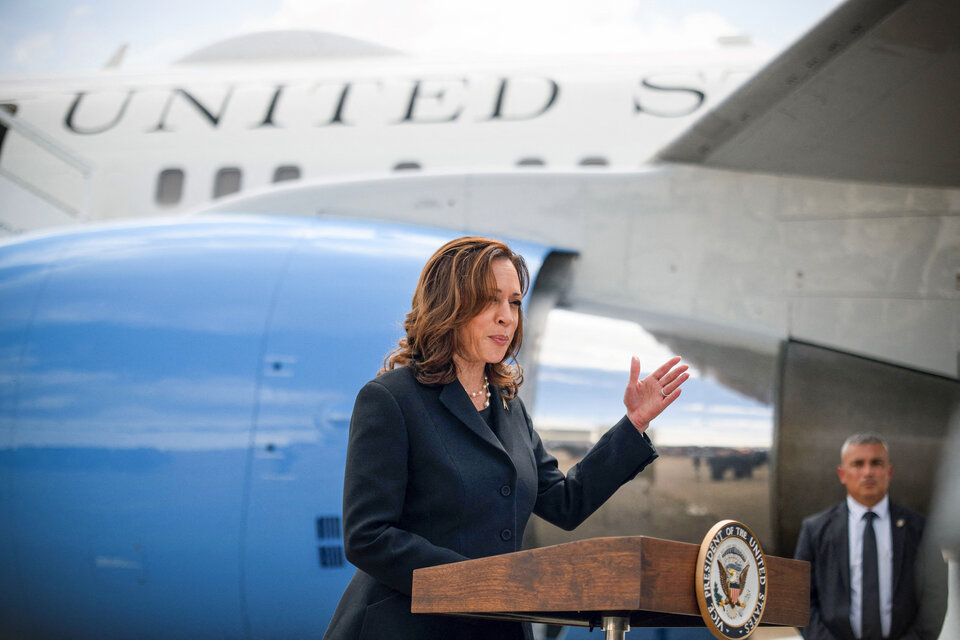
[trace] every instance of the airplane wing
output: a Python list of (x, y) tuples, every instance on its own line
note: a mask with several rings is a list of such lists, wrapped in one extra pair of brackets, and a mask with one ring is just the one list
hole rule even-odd
[(656, 160), (721, 168), (834, 179), (949, 187), (960, 185), (960, 129), (957, 125), (960, 103), (960, 6), (951, 0), (850, 0), (842, 5), (744, 85), (655, 156)]

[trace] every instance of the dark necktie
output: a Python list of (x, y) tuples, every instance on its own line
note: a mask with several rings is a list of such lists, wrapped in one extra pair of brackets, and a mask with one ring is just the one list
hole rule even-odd
[(878, 515), (869, 510), (864, 516), (865, 523), (862, 548), (862, 627), (861, 640), (882, 640), (882, 633), (880, 612), (879, 591), (878, 556), (876, 538), (872, 522)]

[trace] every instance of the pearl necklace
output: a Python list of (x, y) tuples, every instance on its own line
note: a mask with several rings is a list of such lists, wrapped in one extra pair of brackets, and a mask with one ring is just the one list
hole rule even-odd
[(484, 375), (484, 382), (482, 387), (479, 391), (470, 393), (471, 399), (473, 399), (485, 393), (485, 399), (484, 408), (488, 408), (490, 403), (489, 399), (491, 395), (489, 389), (489, 385), (488, 380), (486, 375)]

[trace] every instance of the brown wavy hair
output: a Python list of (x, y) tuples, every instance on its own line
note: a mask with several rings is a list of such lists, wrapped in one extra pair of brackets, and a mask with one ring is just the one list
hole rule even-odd
[[(384, 366), (377, 374), (402, 366), (414, 364), (417, 378), (422, 384), (448, 384), (457, 378), (453, 356), (462, 348), (459, 339), (459, 329), (486, 308), (496, 296), (496, 282), (491, 267), (494, 260), (508, 259), (515, 268), (520, 282), (521, 294), (525, 294), (529, 284), (529, 273), (524, 259), (502, 242), (482, 237), (463, 237), (444, 244), (427, 262), (422, 272), (412, 299), (411, 311), (406, 315), (404, 325), (407, 337), (400, 339), (398, 347), (385, 357)], [(523, 381), (522, 370), (515, 360), (522, 344), (523, 320), (521, 312), (513, 338), (501, 362), (487, 364), (485, 372), (490, 383), (500, 386), (506, 398), (513, 398)]]

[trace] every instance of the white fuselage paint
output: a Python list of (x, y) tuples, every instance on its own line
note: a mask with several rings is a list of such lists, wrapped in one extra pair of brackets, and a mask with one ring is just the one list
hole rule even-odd
[[(279, 167), (297, 167), (301, 180), (393, 171), (411, 165), (427, 170), (509, 169), (523, 164), (559, 169), (598, 165), (626, 169), (640, 168), (653, 154), (734, 89), (760, 65), (759, 55), (748, 51), (724, 51), (706, 55), (636, 56), (562, 60), (427, 61), (401, 56), (289, 63), (252, 63), (212, 66), (183, 65), (151, 73), (105, 72), (80, 78), (11, 81), (0, 85), (0, 104), (13, 105), (16, 119), (93, 165), (87, 211), (73, 215), (89, 220), (174, 213), (195, 208), (215, 199), (216, 175), (223, 169), (238, 169), (241, 192), (271, 186)], [(69, 171), (50, 170), (45, 151), (17, 132), (9, 130), (0, 152), (0, 169), (15, 174), (32, 188), (52, 192), (80, 212), (81, 189), (57, 183), (78, 180)], [(183, 171), (182, 187), (176, 202), (158, 202), (158, 179), (164, 170)], [(22, 218), (3, 220), (8, 232), (40, 226)]]

